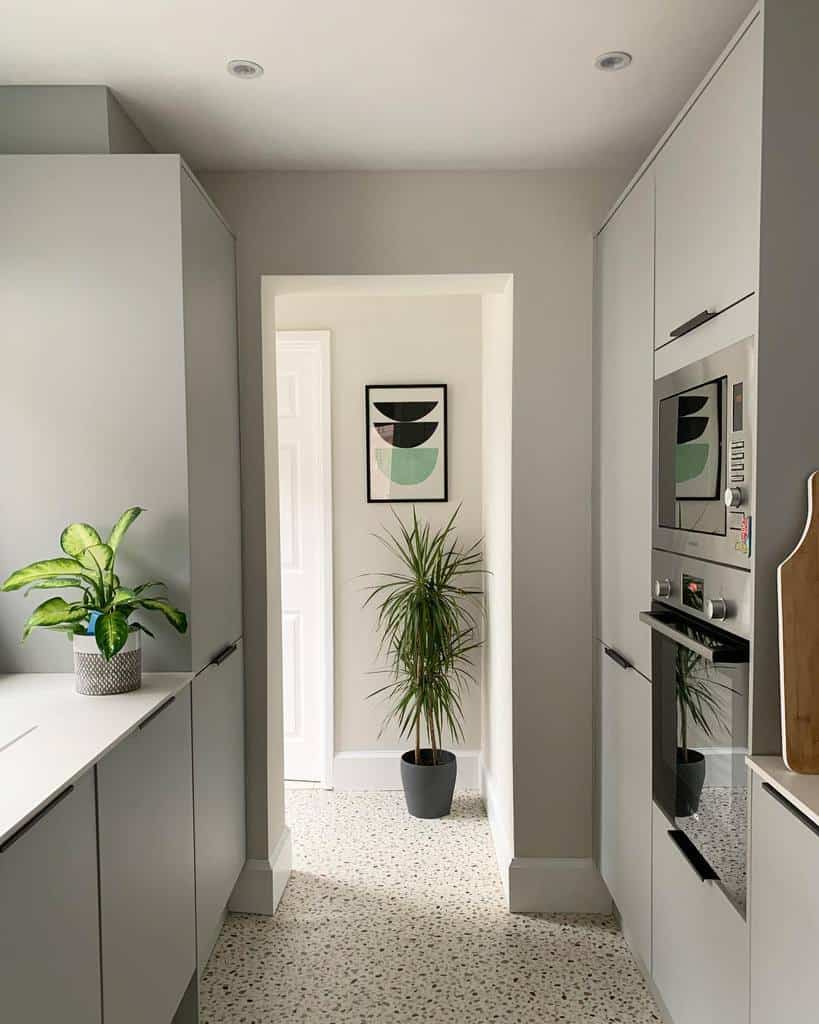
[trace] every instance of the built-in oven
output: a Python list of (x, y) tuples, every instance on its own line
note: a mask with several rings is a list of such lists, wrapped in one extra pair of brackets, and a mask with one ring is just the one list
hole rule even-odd
[(751, 515), (753, 494), (755, 368), (754, 339), (750, 337), (657, 380), (654, 389), (654, 514), (653, 547), (748, 569), (752, 545)]
[(746, 903), (748, 771), (744, 760), (748, 752), (749, 690), (749, 640), (701, 614), (700, 608), (709, 584), (708, 569), (747, 576), (735, 569), (722, 569), (677, 558), (677, 565), (671, 570), (691, 596), (686, 603), (656, 601), (640, 618), (652, 628), (652, 784), (654, 801), (669, 820), (669, 834), (703, 879), (713, 880), (744, 917)]

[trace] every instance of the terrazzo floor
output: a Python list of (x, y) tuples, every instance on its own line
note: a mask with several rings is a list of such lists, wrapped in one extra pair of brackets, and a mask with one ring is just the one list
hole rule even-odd
[(429, 1024), (481, 1024), (494, 1021), (533, 1024), (644, 1024), (661, 1019), (613, 918), (584, 915), (511, 915), (506, 911), (484, 808), (477, 794), (457, 794), (450, 818), (425, 822), (408, 817), (401, 793), (342, 793), (298, 788), (287, 792), (287, 816), (294, 838), (294, 870), (275, 917), (229, 916), (201, 985), (202, 1024), (384, 1024), (414, 1022)]

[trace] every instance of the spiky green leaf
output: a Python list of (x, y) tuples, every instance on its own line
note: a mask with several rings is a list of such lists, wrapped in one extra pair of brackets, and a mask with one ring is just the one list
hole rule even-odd
[(73, 608), (62, 597), (54, 597), (40, 604), (31, 615), (25, 624), (23, 634), (23, 640), (27, 639), (33, 629), (37, 627), (64, 625), (78, 622), (86, 617), (87, 611), (83, 608)]
[(187, 618), (185, 614), (165, 600), (153, 598), (142, 598), (136, 603), (142, 607), (149, 610), (158, 611), (163, 614), (175, 629), (180, 633), (185, 633), (187, 629)]
[(119, 519), (112, 529), (107, 543), (114, 552), (116, 552), (123, 537), (136, 518), (145, 510), (139, 507), (132, 507), (123, 512)]
[(78, 559), (82, 566), (87, 569), (94, 572), (108, 570), (112, 564), (114, 556), (113, 548), (106, 544), (99, 543), (88, 547), (79, 554)]
[(78, 557), (85, 549), (102, 543), (101, 537), (94, 527), (85, 523), (73, 523), (64, 529), (60, 538), (60, 544), (63, 551), (70, 556)]
[(111, 611), (97, 618), (95, 629), (95, 636), (98, 647), (105, 659), (109, 660), (122, 649), (128, 639), (129, 633), (128, 621), (119, 611)]
[(76, 559), (66, 557), (35, 562), (11, 574), (0, 587), (1, 591), (13, 591), (40, 581), (73, 574), (85, 575), (82, 565)]

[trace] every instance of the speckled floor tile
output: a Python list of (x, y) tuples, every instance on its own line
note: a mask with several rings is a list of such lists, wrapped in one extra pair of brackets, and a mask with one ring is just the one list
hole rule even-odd
[(518, 1024), (643, 1024), (661, 1020), (613, 918), (577, 915), (511, 915), (506, 911), (485, 813), (477, 794), (458, 794), (450, 818), (425, 822), (408, 817), (401, 793), (343, 793), (294, 789), (287, 793), (287, 815), (294, 837), (294, 871), (275, 917), (230, 915), (202, 983), (202, 1024), (385, 1024), (413, 1022), (432, 1024), (507, 1022)]

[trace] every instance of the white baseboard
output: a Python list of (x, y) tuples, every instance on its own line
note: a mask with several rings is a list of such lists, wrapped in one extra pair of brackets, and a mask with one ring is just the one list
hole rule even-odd
[(610, 913), (612, 909), (611, 898), (594, 863), (591, 858), (524, 858), (514, 857), (509, 870), (509, 903), (511, 912), (527, 913)]
[(480, 777), (480, 789), (485, 805), (499, 872), (507, 904), (509, 904), (510, 887), (509, 872), (514, 856), (513, 842), (506, 829), (501, 816), (497, 794), (492, 779), (481, 756), (479, 765)]
[(234, 888), (229, 904), (229, 910), (236, 912), (257, 914), (270, 916), (274, 914), (283, 894), (290, 876), (292, 861), (292, 840), (289, 828), (285, 827), (275, 848), (268, 859), (247, 859)]
[[(346, 751), (335, 754), (333, 769), (333, 788), (340, 790), (398, 790), (402, 788), (400, 773), (400, 760), (403, 750), (370, 750), (366, 751)], [(458, 764), (456, 789), (478, 790), (479, 786), (479, 752), (474, 750), (455, 750)]]

